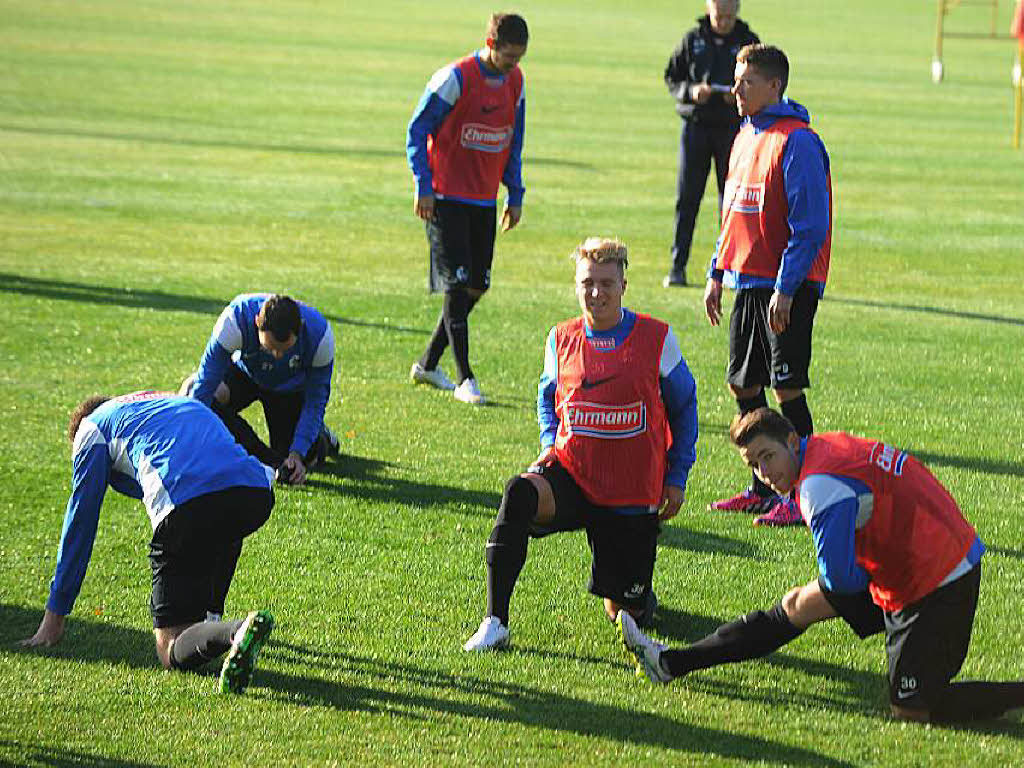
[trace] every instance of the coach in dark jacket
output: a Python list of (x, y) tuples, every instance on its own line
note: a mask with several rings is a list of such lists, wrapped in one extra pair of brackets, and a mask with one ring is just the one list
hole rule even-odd
[(685, 267), (688, 261), (694, 227), (713, 157), (717, 176), (720, 211), (728, 166), (729, 152), (740, 123), (731, 89), (737, 52), (745, 45), (760, 42), (758, 38), (738, 16), (740, 0), (706, 0), (707, 14), (698, 19), (698, 25), (687, 33), (669, 59), (664, 75), (666, 85), (676, 101), (676, 110), (683, 120), (679, 158), (674, 243), (672, 249), (672, 266), (664, 281), (665, 286), (686, 285)]

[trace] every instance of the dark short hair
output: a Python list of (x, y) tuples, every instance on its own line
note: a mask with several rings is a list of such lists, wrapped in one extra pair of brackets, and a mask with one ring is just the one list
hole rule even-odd
[(781, 82), (780, 97), (784, 94), (788, 84), (789, 72), (789, 64), (788, 59), (782, 50), (777, 47), (758, 43), (744, 46), (737, 54), (736, 63), (746, 63), (749, 67), (753, 67), (763, 76), (770, 79), (778, 78)]
[(768, 407), (762, 407), (741, 415), (734, 417), (729, 430), (730, 439), (736, 447), (743, 448), (756, 438), (763, 435), (783, 444), (788, 442), (790, 435), (796, 434), (796, 429), (790, 421), (780, 413)]
[(266, 300), (260, 310), (261, 320), (259, 330), (270, 332), (277, 341), (286, 342), (293, 335), (298, 336), (301, 329), (301, 314), (297, 301), (287, 296), (275, 294)]
[(495, 48), (499, 48), (505, 45), (513, 45), (524, 46), (528, 44), (529, 34), (527, 24), (524, 18), (518, 14), (508, 13), (493, 13), (490, 19), (487, 30), (487, 37), (495, 40)]
[(67, 437), (69, 442), (73, 443), (81, 423), (81, 421), (93, 412), (99, 407), (111, 399), (109, 395), (94, 395), (86, 399), (77, 405), (70, 414), (67, 431)]

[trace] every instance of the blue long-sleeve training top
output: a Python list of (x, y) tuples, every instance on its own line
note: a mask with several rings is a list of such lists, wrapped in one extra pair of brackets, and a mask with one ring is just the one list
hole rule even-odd
[(260, 345), (256, 318), (262, 306), (271, 294), (242, 294), (234, 298), (221, 313), (204, 351), (191, 393), (193, 397), (208, 405), (212, 403), (218, 385), (223, 381), (228, 368), (233, 362), (262, 389), (278, 392), (304, 392), (305, 399), (290, 449), (303, 457), (322, 431), (327, 403), (330, 395), (335, 351), (335, 342), (331, 326), (321, 313), (309, 305), (298, 302), (302, 322), (296, 343), (278, 360)]
[(61, 616), (69, 614), (79, 593), (92, 552), (100, 511), (108, 484), (118, 492), (143, 501), (153, 529), (178, 506), (196, 497), (236, 486), (272, 488), (273, 470), (245, 453), (212, 410), (190, 398), (160, 393), (139, 393), (109, 400), (82, 421), (74, 438), (72, 491), (67, 505), (47, 608)]

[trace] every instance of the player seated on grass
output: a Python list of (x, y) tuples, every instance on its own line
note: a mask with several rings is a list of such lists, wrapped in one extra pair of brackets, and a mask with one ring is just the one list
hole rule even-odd
[(73, 485), (64, 520), (56, 566), (43, 618), (35, 634), (21, 643), (26, 646), (52, 646), (60, 640), (86, 574), (107, 484), (121, 493), (144, 502), (153, 530), (149, 553), (152, 575), (151, 609), (157, 654), (165, 669), (196, 670), (227, 651), (220, 678), (220, 691), (241, 693), (249, 683), (259, 650), (273, 627), (273, 617), (267, 611), (253, 611), (240, 621), (219, 621), (244, 538), (257, 530), (268, 518), (274, 503), (272, 470), (244, 452), (210, 410), (194, 400), (163, 392), (141, 392), (119, 397), (94, 396), (81, 403), (71, 415), (67, 434), (73, 445)]
[[(240, 441), (246, 449), (264, 463), (282, 470), (277, 474), (282, 483), (303, 484), (308, 471), (330, 456), (338, 455), (338, 440), (323, 422), (330, 391), (334, 357), (334, 337), (329, 323), (318, 310), (284, 295), (243, 294), (232, 300), (220, 315), (202, 357), (198, 371), (183, 383), (181, 393), (194, 397), (236, 422), (228, 425), (236, 438), (244, 430), (250, 439)], [(256, 400), (262, 404), (269, 433), (269, 448), (245, 425), (237, 414)]]
[(984, 545), (949, 493), (923, 465), (904, 452), (887, 444), (842, 433), (817, 434), (801, 439), (790, 421), (774, 410), (762, 408), (734, 419), (729, 434), (746, 463), (779, 494), (786, 494), (795, 488), (799, 509), (814, 538), (820, 572), (818, 579), (789, 591), (778, 604), (719, 627), (717, 631), (689, 647), (671, 650), (645, 637), (626, 612), (617, 619), (624, 643), (650, 681), (664, 683), (694, 670), (764, 656), (798, 637), (810, 624), (841, 616), (862, 639), (885, 630), (889, 677), (889, 696), (893, 715), (902, 719), (942, 722), (992, 718), (1024, 705), (1024, 682), (951, 682), (966, 658), (978, 598)]
[(590, 592), (602, 598), (610, 621), (624, 608), (646, 625), (651, 622), (656, 604), (652, 581), (660, 522), (676, 515), (684, 501), (686, 482), (695, 457), (697, 418), (695, 383), (669, 325), (621, 306), (626, 285), (627, 247), (616, 240), (590, 237), (573, 251), (577, 295), (583, 316), (557, 324), (548, 335), (537, 400), (542, 452), (528, 471), (509, 480), (486, 549), (487, 577), (487, 614), (476, 633), (463, 645), (466, 651), (488, 650), (508, 645), (510, 597), (526, 557), (529, 537), (585, 529), (592, 556)]

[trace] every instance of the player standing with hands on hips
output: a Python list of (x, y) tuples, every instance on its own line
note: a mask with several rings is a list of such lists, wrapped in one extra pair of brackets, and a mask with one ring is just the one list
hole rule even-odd
[(610, 621), (624, 608), (645, 625), (651, 624), (657, 602), (651, 585), (661, 521), (675, 517), (684, 502), (687, 479), (694, 460), (698, 428), (695, 383), (670, 325), (621, 306), (626, 284), (627, 248), (617, 240), (593, 237), (580, 244), (572, 254), (576, 262), (575, 283), (582, 316), (558, 324), (549, 332), (538, 394), (538, 419), (541, 432), (541, 454), (528, 470), (508, 481), (486, 549), (487, 579), (487, 613), (476, 633), (464, 644), (465, 651), (486, 651), (508, 645), (509, 606), (512, 592), (526, 558), (529, 538), (585, 528), (592, 555), (590, 593), (602, 598)]
[[(523, 76), (518, 64), (527, 51), (528, 29), (524, 18), (515, 14), (495, 13), (490, 19), (484, 48), (438, 70), (430, 80), (408, 125), (407, 156), (416, 184), (413, 212), (425, 221), (430, 250), (430, 291), (444, 290), (443, 310), (427, 347), (409, 373), (413, 381), (452, 391), (458, 401), (478, 405), (485, 402), (469, 360), (468, 316), (490, 285), (496, 224), (496, 198), (500, 182), (509, 190), (500, 228), (506, 233), (520, 222), (524, 192), (521, 172), (525, 114)], [(437, 364), (449, 345), (455, 361), (457, 387)]]
[(676, 104), (676, 110), (682, 120), (679, 155), (674, 234), (671, 269), (662, 284), (666, 287), (687, 285), (686, 272), (698, 212), (704, 194), (712, 160), (715, 166), (719, 213), (721, 209), (731, 147), (740, 125), (731, 88), (733, 81), (737, 52), (746, 45), (760, 41), (744, 21), (738, 18), (740, 0), (706, 0), (706, 15), (698, 19), (698, 24), (684, 36), (670, 58), (664, 72), (664, 80)]
[[(810, 115), (804, 107), (784, 96), (789, 76), (789, 61), (777, 47), (758, 44), (745, 47), (738, 53), (733, 91), (743, 123), (732, 148), (725, 194), (722, 228), (710, 266), (704, 298), (707, 317), (713, 326), (720, 324), (723, 283), (737, 291), (729, 325), (729, 359), (727, 381), (741, 415), (768, 405), (764, 388), (770, 385), (783, 412), (802, 438), (814, 432), (804, 389), (808, 387), (814, 316), (827, 279), (831, 247), (831, 189), (829, 157), (820, 138), (809, 127)], [(795, 502), (788, 495), (777, 496), (755, 474), (750, 487), (736, 496), (711, 503), (712, 509), (763, 513), (754, 524), (775, 526), (803, 524)]]

